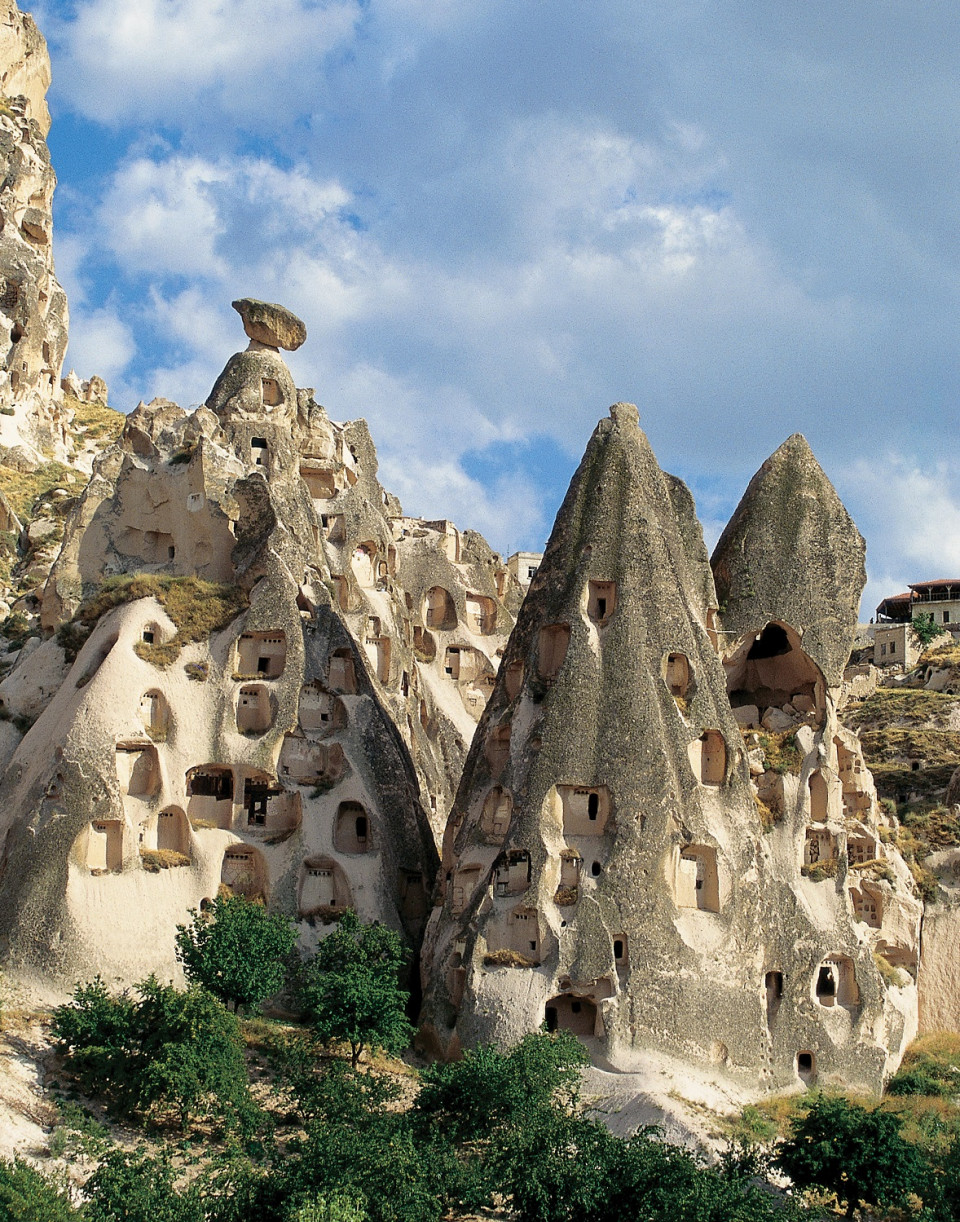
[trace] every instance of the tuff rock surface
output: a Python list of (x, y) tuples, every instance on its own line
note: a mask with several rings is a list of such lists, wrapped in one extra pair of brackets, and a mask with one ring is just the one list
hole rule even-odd
[(297, 350), (306, 341), (306, 326), (295, 314), (282, 306), (250, 298), (242, 298), (232, 302), (232, 307), (240, 314), (246, 335), (253, 341), (275, 349)]
[[(427, 932), (422, 963), (425, 1043), (444, 1056), (483, 1040), (507, 1044), (544, 1022), (576, 1031), (607, 1062), (629, 1069), (633, 1052), (652, 1050), (713, 1066), (723, 1075), (781, 1088), (801, 1081), (843, 1082), (877, 1090), (917, 1028), (914, 978), (899, 966), (915, 966), (920, 910), (903, 860), (881, 846), (875, 797), (852, 736), (840, 733), (831, 712), (836, 644), (856, 623), (851, 581), (831, 618), (818, 589), (807, 596), (779, 580), (761, 546), (723, 581), (729, 608), (751, 608), (750, 639), (768, 641), (775, 610), (774, 667), (754, 658), (734, 678), (742, 694), (782, 684), (802, 758), (798, 775), (783, 775), (773, 811), (758, 800), (751, 748), (732, 713), (717, 598), (689, 492), (660, 470), (630, 404), (617, 404), (598, 426), (571, 484), (506, 650), (496, 684), (468, 758), (444, 842), (440, 893)], [(815, 538), (829, 485), (813, 469), (805, 441), (794, 438), (765, 467), (782, 491), (769, 526), (755, 479), (725, 539), (755, 531), (759, 542)], [(836, 592), (857, 539), (840, 529), (835, 556), (824, 546), (817, 576)], [(807, 486), (787, 495), (781, 467), (804, 471)], [(855, 865), (880, 859), (886, 883)], [(811, 630), (825, 674), (802, 646)], [(874, 958), (889, 955), (883, 972)]]
[(55, 276), (52, 248), (52, 198), (56, 180), (45, 138), (51, 122), (44, 95), (50, 82), (50, 64), (45, 42), (30, 16), (19, 11), (13, 0), (2, 0), (0, 7), (0, 218), (0, 335), (6, 345), (0, 384), (0, 447), (35, 463), (45, 451), (61, 457), (65, 456), (67, 415), (63, 408), (60, 377), (67, 340), (68, 318), (66, 297)]
[[(486, 700), (520, 589), (484, 542), (449, 525), (408, 519), (376, 480), (376, 455), (364, 422), (335, 425), (309, 391), (297, 391), (279, 354), (261, 349), (232, 356), (206, 404), (189, 415), (167, 399), (140, 406), (128, 417), (120, 440), (99, 454), (89, 484), (68, 510), (61, 548), (41, 594), (40, 620), (48, 636), (25, 650), (0, 689), (3, 710), (18, 723), (35, 718), (0, 779), (0, 834), (4, 838), (0, 917), (5, 962), (18, 979), (51, 996), (95, 971), (127, 981), (176, 973), (172, 941), (176, 924), (222, 886), (264, 900), (297, 919), (307, 947), (346, 906), (401, 930), (413, 951), (418, 947), (438, 860), (434, 832), (442, 826), (470, 734)], [(180, 644), (179, 624), (164, 607), (164, 582), (195, 579), (216, 583), (236, 601), (236, 617)], [(91, 619), (84, 610), (110, 580), (137, 574), (140, 594)]]

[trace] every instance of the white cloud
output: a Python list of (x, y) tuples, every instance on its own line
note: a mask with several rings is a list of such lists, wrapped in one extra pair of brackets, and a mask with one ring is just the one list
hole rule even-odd
[(200, 158), (173, 157), (159, 161), (144, 156), (122, 166), (114, 177), (98, 211), (98, 228), (101, 240), (127, 272), (209, 277), (223, 275), (225, 266), (215, 249), (224, 227), (213, 188), (224, 183), (229, 173), (225, 168)]
[(64, 370), (75, 369), (83, 380), (96, 373), (110, 383), (122, 375), (137, 351), (136, 341), (130, 327), (110, 307), (91, 310), (75, 307), (71, 315), (70, 342)]
[(298, 75), (322, 63), (326, 55), (352, 37), (362, 6), (354, 0), (227, 0), (92, 0), (80, 6), (73, 21), (52, 22), (52, 34), (62, 49), (60, 86), (80, 113), (109, 124), (132, 121), (164, 125), (208, 119), (209, 115), (195, 112), (212, 104), (219, 110), (269, 123), (279, 117), (290, 118), (304, 98), (295, 88)]
[(880, 599), (905, 590), (910, 582), (960, 576), (960, 479), (953, 464), (942, 461), (923, 465), (914, 454), (885, 454), (869, 459), (860, 458), (840, 473), (836, 482), (845, 502), (868, 541), (868, 581), (862, 604), (862, 615), (871, 616)]

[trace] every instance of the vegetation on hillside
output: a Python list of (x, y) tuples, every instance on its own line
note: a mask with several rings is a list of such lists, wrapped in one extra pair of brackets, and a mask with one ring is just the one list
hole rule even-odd
[(73, 433), (81, 435), (84, 441), (96, 442), (101, 449), (118, 439), (126, 422), (126, 415), (98, 402), (88, 402), (80, 400), (69, 394), (64, 395), (64, 406), (73, 413), (71, 425)]
[[(466, 1051), (461, 1060), (417, 1070), (381, 1058), (363, 1063), (331, 1033), (320, 1032), (315, 1011), (306, 1025), (237, 1017), (199, 984), (181, 992), (150, 979), (131, 992), (111, 994), (99, 979), (78, 988), (73, 1001), (53, 1014), (63, 1076), (91, 1100), (150, 1132), (150, 1146), (114, 1145), (106, 1128), (73, 1104), (63, 1106), (63, 1124), (50, 1136), (51, 1151), (74, 1162), (84, 1184), (81, 1201), (24, 1163), (0, 1164), (0, 1219), (63, 1222), (436, 1222), (465, 1222), (479, 1213), (517, 1222), (797, 1222), (842, 1214), (875, 1222), (949, 1222), (960, 1208), (960, 1109), (955, 1102), (960, 1068), (960, 1036), (927, 1036), (913, 1047), (883, 1102), (814, 1093), (771, 1099), (743, 1110), (728, 1150), (714, 1166), (648, 1127), (625, 1139), (610, 1133), (580, 1097), (580, 1074), (587, 1051), (569, 1032), (529, 1034), (506, 1053), (486, 1046)], [(385, 1031), (404, 1021), (395, 936), (348, 913), (326, 940), (333, 946), (313, 960), (306, 978), (324, 1004), (347, 1014), (359, 998)], [(286, 968), (285, 944), (276, 948), (276, 967)]]
[(26, 524), (33, 518), (36, 502), (54, 489), (64, 489), (73, 494), (79, 491), (86, 482), (86, 477), (81, 473), (59, 462), (49, 461), (29, 473), (0, 465), (0, 490), (6, 498), (22, 523)]
[(176, 660), (183, 646), (205, 639), (226, 626), (249, 605), (248, 592), (237, 586), (208, 582), (197, 578), (138, 573), (107, 578), (95, 595), (83, 602), (72, 620), (58, 629), (58, 639), (69, 660), (73, 660), (102, 616), (117, 606), (147, 597), (153, 597), (162, 605), (178, 630), (169, 642), (138, 642), (134, 648), (140, 657), (158, 667), (166, 667)]
[(914, 688), (885, 688), (879, 689), (867, 699), (844, 710), (843, 719), (846, 726), (858, 731), (865, 761), (872, 773), (880, 796), (903, 803), (915, 794), (929, 805), (934, 804), (945, 790), (953, 772), (960, 763), (960, 733), (951, 728), (951, 716), (957, 710), (957, 698), (949, 694)]

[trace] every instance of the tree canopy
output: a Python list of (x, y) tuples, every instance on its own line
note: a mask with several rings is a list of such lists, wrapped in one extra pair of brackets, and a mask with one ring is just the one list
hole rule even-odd
[(281, 989), (286, 979), (290, 957), (296, 944), (297, 934), (293, 923), (283, 914), (270, 913), (260, 904), (235, 895), (218, 895), (206, 912), (191, 911), (191, 924), (177, 926), (176, 953), (188, 979), (201, 985), (237, 1012), (258, 1004)]
[(312, 1028), (321, 1039), (346, 1041), (351, 1046), (351, 1063), (355, 1069), (365, 1046), (378, 1047), (394, 1054), (404, 1051), (414, 1031), (406, 1017), (405, 1008), (410, 995), (400, 987), (399, 974), (405, 963), (406, 955), (398, 933), (382, 925), (362, 923), (351, 909), (341, 916), (336, 928), (321, 941), (313, 958), (302, 968), (301, 999)]

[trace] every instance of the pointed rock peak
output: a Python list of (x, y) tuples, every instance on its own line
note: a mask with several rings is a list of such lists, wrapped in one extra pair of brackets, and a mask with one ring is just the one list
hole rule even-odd
[(628, 402), (618, 402), (610, 407), (609, 412), (610, 416), (617, 424), (628, 425), (632, 424), (639, 427), (639, 412), (636, 405)]
[(788, 624), (802, 636), (804, 650), (813, 658), (831, 685), (840, 681), (855, 630), (860, 596), (866, 579), (864, 541), (802, 434), (790, 436), (757, 471), (716, 546), (712, 561), (724, 632), (728, 640), (761, 630), (770, 620)]
[(232, 301), (232, 307), (240, 314), (246, 335), (254, 342), (276, 350), (281, 348), (291, 351), (298, 349), (306, 341), (306, 327), (302, 320), (283, 306), (249, 298)]

